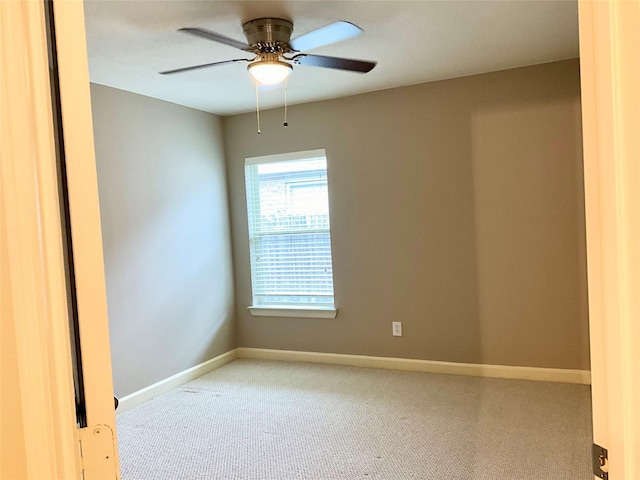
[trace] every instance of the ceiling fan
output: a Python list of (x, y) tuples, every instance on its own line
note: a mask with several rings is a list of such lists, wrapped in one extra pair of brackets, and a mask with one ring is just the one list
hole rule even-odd
[(248, 62), (247, 71), (260, 83), (270, 85), (283, 81), (293, 70), (293, 64), (329, 68), (363, 73), (367, 73), (375, 67), (376, 62), (303, 53), (310, 50), (341, 41), (360, 35), (364, 31), (359, 27), (347, 21), (338, 21), (292, 39), (293, 25), (291, 21), (279, 18), (260, 18), (243, 23), (243, 31), (248, 43), (241, 42), (203, 28), (180, 28), (182, 32), (233, 47), (254, 55), (251, 59), (243, 58), (221, 61), (170, 70), (159, 72), (163, 74), (173, 74), (238, 62)]

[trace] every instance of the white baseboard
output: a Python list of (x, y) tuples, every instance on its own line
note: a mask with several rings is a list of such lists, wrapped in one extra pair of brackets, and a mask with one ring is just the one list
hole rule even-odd
[(277, 350), (241, 347), (236, 350), (240, 359), (252, 359), (305, 362), (398, 370), (498, 378), (581, 384), (589, 385), (591, 381), (590, 370), (578, 370), (532, 367), (493, 365), (458, 363), (412, 359), (341, 354)]
[(238, 348), (227, 352), (158, 382), (119, 399), (119, 405), (116, 413), (121, 413), (153, 398), (169, 391), (183, 384), (203, 375), (228, 363), (238, 358)]
[(409, 371), (513, 379), (580, 384), (590, 385), (590, 371), (532, 367), (473, 364), (386, 357), (380, 357), (344, 354), (309, 352), (240, 347), (220, 355), (119, 399), (117, 413), (121, 413), (222, 366), (236, 359), (250, 359), (303, 362)]

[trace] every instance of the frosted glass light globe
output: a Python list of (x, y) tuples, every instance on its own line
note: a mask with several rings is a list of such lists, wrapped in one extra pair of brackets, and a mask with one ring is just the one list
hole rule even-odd
[(259, 83), (267, 85), (273, 85), (281, 82), (292, 72), (292, 66), (288, 63), (276, 60), (262, 60), (249, 64), (247, 68), (249, 72)]

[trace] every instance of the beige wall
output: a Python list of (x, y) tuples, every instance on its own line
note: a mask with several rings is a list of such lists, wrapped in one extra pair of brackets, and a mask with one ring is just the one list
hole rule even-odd
[(104, 250), (114, 384), (117, 395), (124, 396), (229, 350), (235, 347), (233, 286), (226, 178), (220, 118), (210, 114), (99, 85), (92, 85), (91, 89)]
[[(234, 252), (238, 342), (240, 346), (400, 357), (461, 362), (589, 369), (579, 79), (579, 60), (555, 63), (401, 88), (289, 108), (289, 129), (282, 128), (282, 110), (261, 112), (262, 135), (255, 133), (255, 113), (224, 118), (224, 129)], [(246, 309), (251, 301), (243, 162), (245, 157), (311, 149), (326, 148), (328, 159), (335, 297), (340, 312), (335, 320), (276, 318), (253, 318)], [(404, 337), (391, 336), (391, 321), (403, 321)]]

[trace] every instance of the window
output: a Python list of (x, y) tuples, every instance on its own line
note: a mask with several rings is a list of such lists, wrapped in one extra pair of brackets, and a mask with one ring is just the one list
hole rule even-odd
[(326, 153), (323, 149), (303, 152), (247, 158), (245, 162), (245, 172), (250, 250), (251, 275), (253, 294), (253, 305), (249, 307), (253, 315), (321, 317), (335, 318), (328, 196)]

